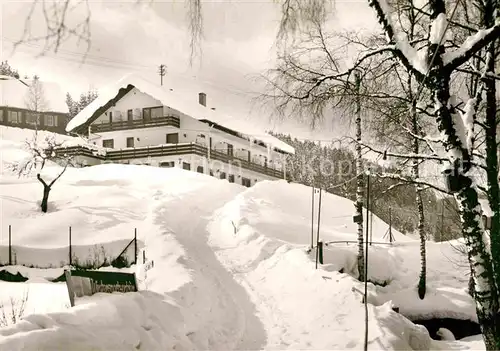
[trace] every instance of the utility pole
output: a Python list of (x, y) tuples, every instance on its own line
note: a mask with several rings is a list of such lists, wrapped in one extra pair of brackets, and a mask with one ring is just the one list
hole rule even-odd
[(314, 247), (314, 205), (315, 189), (313, 185), (312, 190), (312, 204), (311, 211), (312, 209), (311, 222), (311, 249), (315, 248)]
[(390, 207), (389, 210), (389, 238), (391, 244), (393, 242), (392, 229), (392, 207)]
[(166, 74), (166, 65), (162, 64), (159, 67), (159, 72), (158, 72), (160, 76), (161, 84), (162, 87), (163, 85), (163, 78)]
[[(366, 223), (366, 231), (365, 250), (364, 255), (365, 253), (364, 278), (364, 296), (365, 318), (365, 324), (364, 347), (364, 351), (368, 351), (368, 290), (367, 286), (368, 278), (368, 254), (369, 246), (368, 248), (369, 232), (369, 218), (367, 214)], [(370, 169), (367, 175), (367, 188), (366, 205), (367, 209), (370, 208)]]
[(320, 188), (319, 191), (319, 199), (318, 218), (317, 237), (316, 244), (317, 242), (316, 253), (316, 263), (315, 267), (317, 270), (318, 266), (318, 259), (322, 265), (323, 262), (322, 253), (322, 242), (321, 245), (319, 240), (320, 232), (320, 222), (321, 212), (322, 192), (322, 188)]
[(441, 202), (441, 220), (440, 233), (439, 240), (441, 243), (443, 235), (444, 217), (444, 195), (443, 198)]

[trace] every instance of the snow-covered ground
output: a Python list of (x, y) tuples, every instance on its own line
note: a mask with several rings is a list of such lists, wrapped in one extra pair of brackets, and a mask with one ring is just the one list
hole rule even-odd
[[(8, 305), (10, 297), (20, 298), (29, 287), (29, 297), (24, 320), (0, 330), (0, 350), (77, 350), (306, 349), (362, 349), (364, 330), (364, 308), (359, 294), (352, 289), (362, 289), (356, 278), (355, 244), (329, 244), (325, 249), (325, 264), (315, 269), (314, 254), (307, 251), (311, 239), (310, 216), (311, 188), (282, 181), (262, 182), (250, 189), (191, 171), (128, 165), (105, 165), (69, 170), (52, 189), (48, 213), (42, 215), (37, 207), (42, 187), (32, 178), (19, 178), (9, 173), (7, 164), (25, 156), (21, 142), (30, 132), (10, 129), (7, 134), (1, 126), (4, 139), (1, 143), (0, 214), (2, 219), (0, 245), (6, 245), (8, 224), (12, 225), (14, 243), (37, 248), (50, 249), (67, 245), (68, 226), (72, 226), (74, 245), (101, 245), (131, 239), (135, 227), (149, 261), (154, 261), (154, 266), (146, 272), (142, 263), (135, 266), (141, 292), (109, 295), (99, 294), (79, 301), (76, 307), (68, 308), (66, 285), (43, 280), (60, 275), (60, 270), (9, 268), (31, 278), (27, 283), (0, 283), (0, 298)], [(452, 342), (431, 341), (425, 329), (412, 323), (401, 315), (415, 319), (432, 316), (475, 320), (474, 304), (467, 294), (467, 268), (461, 255), (448, 243), (428, 243), (428, 295), (422, 302), (418, 299), (415, 288), (419, 271), (419, 248), (416, 242), (395, 231), (395, 245), (371, 245), (369, 271), (371, 281), (388, 285), (383, 287), (370, 284), (369, 337), (370, 349), (481, 349), (485, 347), (477, 338)], [(353, 204), (349, 200), (326, 194), (323, 199), (320, 239), (327, 242), (356, 240), (352, 217)], [(386, 240), (387, 224), (374, 216), (373, 238), (378, 242)], [(49, 178), (59, 167), (51, 164), (44, 172)], [(393, 312), (390, 303), (399, 307), (402, 314)]]

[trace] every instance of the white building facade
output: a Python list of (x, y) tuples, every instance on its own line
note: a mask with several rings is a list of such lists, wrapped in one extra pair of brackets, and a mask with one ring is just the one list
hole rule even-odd
[[(292, 147), (267, 134), (253, 135), (245, 132), (241, 125), (238, 131), (227, 127), (221, 121), (225, 120), (214, 110), (206, 107), (206, 94), (200, 93), (189, 101), (185, 96), (179, 96), (170, 89), (164, 89), (141, 79), (128, 77), (123, 79), (77, 115), (68, 125), (67, 132), (87, 136), (90, 147), (80, 146), (64, 151), (73, 153), (81, 163), (89, 165), (112, 162), (117, 163), (142, 164), (163, 167), (177, 167), (210, 175), (246, 186), (250, 186), (261, 180), (286, 179), (286, 157), (294, 151)], [(101, 151), (92, 150), (94, 146)]]

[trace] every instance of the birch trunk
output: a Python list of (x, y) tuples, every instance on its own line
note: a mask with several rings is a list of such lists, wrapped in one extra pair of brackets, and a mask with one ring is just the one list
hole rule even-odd
[[(358, 245), (358, 256), (357, 260), (358, 266), (359, 278), (360, 282), (365, 280), (365, 269), (364, 254), (363, 212), (364, 184), (363, 170), (362, 153), (361, 143), (362, 139), (361, 112), (360, 100), (358, 95), (356, 110), (356, 164), (357, 184), (355, 208), (355, 216), (357, 225)], [(356, 71), (356, 89), (359, 94), (360, 87), (360, 78), (358, 73)]]
[[(491, 251), (495, 274), (496, 287), (500, 289), (500, 198), (499, 175), (497, 136), (497, 116), (496, 111), (497, 107), (495, 79), (485, 79), (486, 95), (486, 119), (485, 124), (486, 144), (487, 184), (487, 189), (488, 201), (493, 214), (491, 221), (490, 237), (491, 239)], [(487, 53), (490, 57), (486, 60), (488, 66), (486, 72), (495, 73), (495, 64), (496, 48), (495, 41), (488, 46)]]
[[(424, 299), (426, 291), (426, 235), (424, 229), (424, 208), (421, 194), (422, 188), (419, 184), (415, 184), (416, 196), (416, 201), (418, 216), (418, 222), (417, 226), (420, 240), (420, 258), (421, 268), (418, 285), (418, 294), (420, 299)], [(419, 135), (418, 120), (418, 116), (416, 110), (416, 102), (414, 101), (411, 107), (412, 131), (415, 135)], [(412, 164), (413, 176), (415, 180), (419, 179), (419, 159), (413, 159)], [(415, 137), (413, 140), (413, 151), (415, 154), (419, 154), (419, 140)]]
[(474, 181), (469, 172), (470, 168), (470, 156), (461, 144), (454, 129), (453, 114), (457, 113), (449, 102), (450, 98), (449, 76), (442, 72), (438, 72), (433, 76), (434, 92), (434, 100), (437, 112), (438, 127), (444, 136), (445, 147), (452, 160), (453, 174), (458, 183), (458, 188), (455, 193), (455, 197), (459, 205), (465, 242), (472, 275), (474, 279), (476, 309), (487, 351), (500, 349), (500, 321), (498, 312), (499, 308), (498, 293), (494, 278), (494, 274), (489, 245), (489, 238), (482, 225), (478, 194), (474, 186)]

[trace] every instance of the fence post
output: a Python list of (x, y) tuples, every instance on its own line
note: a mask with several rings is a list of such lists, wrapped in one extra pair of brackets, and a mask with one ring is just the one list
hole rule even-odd
[(137, 258), (138, 254), (137, 249), (137, 228), (135, 228), (134, 233), (134, 264), (137, 264)]
[(69, 226), (69, 264), (71, 267), (72, 263), (72, 233), (71, 226)]
[(392, 209), (390, 206), (389, 211), (389, 238), (391, 245), (393, 241), (392, 230)]
[(12, 265), (12, 246), (11, 229), (11, 225), (9, 225), (9, 265)]
[(318, 260), (320, 264), (323, 264), (323, 243), (324, 242), (320, 241), (317, 243), (318, 253)]

